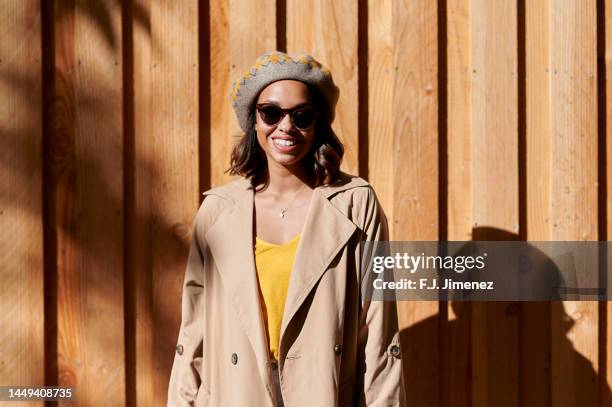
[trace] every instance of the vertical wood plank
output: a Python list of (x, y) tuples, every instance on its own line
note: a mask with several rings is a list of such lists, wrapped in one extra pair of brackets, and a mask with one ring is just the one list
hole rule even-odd
[(528, 199), (527, 222), (527, 235), (529, 240), (550, 240), (551, 172), (551, 101), (550, 97), (551, 85), (550, 65), (551, 61), (551, 19), (549, 3), (545, 2), (527, 2), (525, 3), (526, 57), (526, 117), (527, 191)]
[(151, 136), (153, 127), (152, 110), (152, 62), (153, 34), (151, 18), (151, 1), (141, 0), (133, 3), (131, 19), (132, 31), (132, 40), (133, 60), (132, 71), (133, 91), (133, 134), (126, 134), (126, 137), (131, 137), (132, 149), (125, 161), (131, 163), (126, 170), (133, 171), (127, 176), (131, 183), (127, 186), (131, 194), (126, 211), (128, 217), (127, 228), (129, 269), (131, 282), (134, 326), (135, 354), (131, 359), (135, 364), (134, 369), (135, 397), (137, 406), (154, 406), (156, 398), (161, 391), (156, 392), (155, 347), (155, 334), (156, 330), (153, 302), (152, 282), (153, 276), (151, 272), (154, 254), (150, 243), (153, 217), (152, 184), (155, 178), (153, 164), (155, 160)]
[(516, 3), (511, 1), (493, 3), (480, 0), (473, 0), (472, 5), (472, 23), (471, 27), (472, 49), (472, 128), (474, 140), (473, 151), (473, 194), (474, 226), (491, 226), (514, 232), (518, 232), (518, 215), (517, 132), (518, 128), (517, 107), (517, 48)]
[[(224, 172), (229, 166), (231, 150), (234, 134), (230, 131), (230, 125), (235, 121), (232, 108), (229, 101), (229, 94), (232, 82), (231, 73), (229, 34), (230, 29), (229, 0), (211, 0), (210, 5), (210, 64), (211, 68), (210, 95), (211, 138), (210, 142), (211, 154), (211, 164), (210, 185), (214, 186), (222, 184), (230, 179)], [(231, 127), (237, 132), (237, 124), (233, 124)]]
[[(551, 176), (551, 103), (550, 96), (551, 84), (550, 67), (551, 19), (549, 3), (525, 1), (525, 87), (525, 139), (526, 151), (518, 152), (526, 155), (526, 202), (527, 222), (526, 239), (534, 241), (543, 241), (550, 240)], [(550, 374), (551, 360), (550, 304), (542, 302), (521, 304), (520, 325), (520, 385), (521, 405), (550, 405), (551, 389)]]
[(242, 134), (229, 101), (229, 96), (232, 83), (248, 69), (259, 55), (276, 48), (276, 6), (274, 0), (241, 1), (237, 0), (214, 0), (210, 2), (211, 76), (211, 185), (215, 186), (230, 181), (231, 177), (223, 172), (229, 167), (231, 150), (233, 146)]
[(334, 130), (345, 146), (345, 155), (343, 161), (343, 169), (354, 174), (358, 173), (359, 147), (358, 114), (358, 6), (356, 1), (340, 0), (331, 2), (320, 0), (287, 0), (287, 49), (289, 53), (307, 52), (311, 54), (331, 71), (334, 81), (340, 90), (340, 96), (336, 110), (336, 116), (333, 126)]
[(197, 0), (177, 2), (137, 2), (138, 8), (134, 10), (134, 117), (134, 205), (135, 217), (131, 225), (135, 251), (134, 263), (137, 279), (135, 291), (143, 296), (136, 301), (136, 344), (144, 346), (137, 350), (137, 382), (140, 386), (137, 392), (138, 404), (161, 406), (166, 404), (168, 383), (181, 316), (180, 306), (181, 292), (190, 240), (192, 221), (199, 205), (199, 122), (199, 52), (198, 41), (199, 13)]
[[(472, 98), (471, 11), (470, 0), (447, 0), (447, 36), (446, 40), (447, 58), (447, 121), (448, 171), (447, 234), (450, 241), (470, 240), (472, 236), (472, 187), (473, 183), (472, 142)], [(471, 304), (455, 302), (447, 305), (448, 320), (443, 325), (443, 348), (441, 392), (441, 405), (471, 406)]]
[[(392, 240), (436, 240), (438, 236), (438, 185), (436, 181), (438, 177), (438, 30), (438, 15), (437, 4), (433, 2), (420, 2), (410, 3), (389, 0), (384, 2), (368, 2), (368, 91), (369, 177), (385, 209), (389, 221)], [(406, 396), (409, 405), (435, 405), (439, 404), (438, 335), (438, 304), (434, 302), (400, 302), (398, 306), (403, 354), (403, 371)]]
[[(389, 219), (394, 228), (394, 240), (437, 240), (439, 236), (438, 157), (438, 19), (437, 2), (425, 1), (394, 1), (392, 6), (394, 89), (392, 100), (393, 140), (392, 163), (394, 170), (393, 184), (394, 198), (393, 217)], [(439, 405), (439, 357), (438, 302), (427, 302), (401, 302), (398, 307), (403, 353), (403, 367), (408, 405)], [(376, 131), (370, 137), (377, 137)]]
[(395, 71), (393, 55), (394, 51), (392, 23), (393, 0), (369, 0), (367, 5), (368, 53), (368, 136), (368, 180), (373, 186), (389, 221), (390, 236), (395, 236), (394, 215), (394, 168), (389, 157), (393, 157), (394, 145), (393, 101), (394, 89), (393, 80)]
[[(519, 221), (518, 198), (518, 74), (517, 51), (517, 6), (515, 1), (494, 2), (475, 0), (471, 2), (472, 79), (473, 183), (473, 211), (474, 229), (473, 240), (497, 240), (496, 235), (517, 234)], [(474, 303), (472, 309), (472, 401), (474, 406), (503, 405), (518, 405), (518, 325), (517, 308), (508, 303)], [(495, 228), (500, 233), (479, 233), (479, 227)]]
[[(0, 354), (0, 380), (3, 385), (42, 386), (45, 380), (44, 351), (43, 251), (42, 230), (42, 177), (41, 38), (41, 23), (39, 2), (30, 0), (3, 4), (0, 10), (0, 103), (0, 252), (2, 256), (0, 263)], [(32, 404), (43, 406), (42, 402)]]
[(152, 160), (150, 164), (153, 181), (150, 185), (152, 218), (151, 226), (152, 274), (152, 284), (154, 337), (153, 341), (155, 377), (154, 386), (156, 403), (161, 406), (165, 404), (168, 384), (180, 322), (181, 289), (191, 236), (191, 225), (199, 204), (198, 123), (199, 106), (198, 53), (198, 0), (178, 2), (151, 2), (152, 49), (151, 54), (151, 134), (137, 134), (138, 138), (150, 137)]
[(470, 192), (472, 187), (472, 152), (471, 141), (472, 123), (470, 114), (472, 99), (471, 75), (472, 75), (471, 63), (470, 0), (447, 0), (447, 19), (448, 23), (447, 36), (448, 70), (448, 181), (448, 232), (449, 240), (467, 240), (471, 239), (472, 219), (472, 196)]
[[(551, 97), (552, 163), (551, 230), (552, 240), (597, 240), (597, 123), (596, 4), (594, 0), (578, 2), (551, 3), (551, 66), (552, 74)], [(597, 388), (598, 340), (596, 335), (598, 324), (598, 305), (592, 302), (565, 302), (563, 307), (552, 308), (552, 404), (591, 406), (597, 404)]]
[(53, 197), (57, 235), (58, 359), (59, 385), (76, 387), (78, 403), (86, 405), (110, 404), (120, 406), (125, 404), (125, 384), (123, 318), (123, 250), (122, 78), (121, 9), (119, 4), (109, 1), (93, 3), (78, 0), (55, 3), (55, 97), (52, 108), (52, 145)]
[(393, 162), (395, 167), (394, 188), (396, 192), (393, 223), (399, 229), (396, 233), (397, 239), (412, 240), (438, 240), (438, 95), (437, 4), (430, 1), (399, 2), (394, 3), (394, 66), (395, 70), (393, 102), (394, 140)]

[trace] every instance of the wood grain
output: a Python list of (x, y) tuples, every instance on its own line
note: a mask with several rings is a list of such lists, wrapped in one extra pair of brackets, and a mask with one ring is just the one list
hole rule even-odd
[[(17, 385), (40, 386), (44, 384), (44, 356), (43, 248), (42, 205), (42, 122), (41, 97), (42, 92), (41, 63), (41, 23), (38, 2), (34, 1), (7, 2), (0, 9), (0, 126), (0, 252), (2, 256), (0, 263), (0, 357), (0, 384), (5, 385)], [(42, 407), (43, 402), (31, 403)]]
[(390, 235), (395, 237), (394, 217), (394, 168), (388, 157), (393, 157), (394, 143), (393, 97), (395, 91), (393, 81), (395, 73), (394, 62), (394, 42), (392, 26), (392, 0), (368, 0), (368, 7), (367, 23), (368, 31), (368, 83), (368, 152), (368, 179), (374, 188), (389, 222)]
[(78, 403), (86, 405), (125, 405), (123, 269), (123, 202), (122, 121), (122, 58), (120, 5), (110, 1), (95, 3), (66, 1), (55, 3), (55, 96), (52, 109), (52, 165), (54, 189), (55, 225), (57, 232), (57, 281), (58, 360), (59, 385), (76, 387)]
[[(447, 0), (447, 28), (446, 48), (447, 56), (447, 157), (448, 178), (447, 195), (447, 236), (450, 241), (472, 240), (473, 213), (472, 192), (473, 184), (472, 121), (471, 113), (472, 99), (472, 74), (471, 15), (470, 0)], [(469, 303), (460, 303), (456, 302), (447, 304), (447, 320), (443, 325), (443, 347), (441, 393), (441, 405), (471, 406), (471, 307)]]
[(139, 7), (142, 15), (142, 24), (137, 21), (135, 12), (131, 14), (133, 61), (133, 134), (126, 134), (132, 144), (131, 156), (127, 157), (126, 161), (130, 165), (125, 169), (132, 171), (128, 176), (132, 183), (129, 187), (131, 195), (130, 207), (126, 208), (128, 248), (127, 254), (131, 281), (133, 312), (133, 321), (134, 355), (128, 355), (134, 366), (132, 379), (135, 386), (135, 399), (137, 406), (154, 406), (156, 398), (160, 392), (156, 393), (156, 368), (155, 336), (159, 329), (155, 324), (152, 285), (153, 276), (151, 272), (154, 255), (150, 242), (153, 218), (152, 185), (155, 179), (154, 168), (155, 159), (151, 134), (153, 130), (152, 103), (151, 99), (153, 82), (152, 65), (153, 30), (151, 24), (151, 2), (143, 0), (133, 4)]
[(231, 124), (235, 122), (233, 110), (229, 101), (229, 95), (232, 83), (232, 78), (238, 75), (239, 69), (231, 70), (229, 36), (230, 25), (229, 14), (229, 0), (211, 0), (210, 5), (210, 67), (211, 76), (210, 97), (211, 137), (210, 141), (211, 151), (211, 164), (210, 185), (215, 186), (223, 184), (231, 178), (224, 173), (229, 166), (231, 149), (236, 135), (231, 132), (237, 132), (237, 124)]
[[(527, 225), (526, 236), (527, 240), (538, 241), (550, 240), (551, 178), (551, 146), (552, 140), (551, 125), (551, 74), (550, 69), (551, 19), (549, 2), (526, 2), (525, 3), (525, 109), (525, 139), (526, 151), (519, 153), (526, 154), (526, 179)], [(526, 405), (550, 405), (551, 391), (551, 379), (550, 375), (551, 361), (550, 303), (522, 303), (520, 318), (520, 403)]]
[[(438, 17), (437, 2), (426, 1), (394, 2), (392, 11), (393, 43), (394, 92), (392, 97), (393, 145), (392, 155), (394, 204), (392, 221), (395, 240), (435, 240), (439, 239), (438, 154)], [(438, 327), (438, 302), (399, 302), (399, 318), (402, 342), (404, 375), (408, 405), (439, 405), (439, 367), (440, 339)]]
[[(473, 167), (473, 240), (504, 240), (518, 235), (519, 216), (518, 199), (518, 94), (517, 9), (515, 1), (495, 2), (476, 0), (471, 2), (472, 101), (471, 106)], [(517, 405), (519, 393), (518, 380), (518, 368), (519, 352), (517, 307), (511, 303), (472, 303), (472, 405), (477, 406), (500, 405)]]
[(470, 16), (470, 7), (469, 0), (447, 0), (447, 36), (446, 43), (448, 59), (448, 73), (447, 77), (448, 101), (447, 111), (448, 115), (448, 233), (449, 240), (469, 240), (471, 236), (472, 224), (472, 196), (470, 192), (472, 188), (472, 122), (471, 118), (472, 90), (471, 80), (472, 72)]
[(199, 186), (198, 140), (199, 136), (199, 107), (198, 0), (179, 2), (150, 2), (151, 31), (149, 85), (150, 99), (142, 102), (150, 105), (149, 126), (138, 130), (150, 132), (136, 132), (135, 137), (138, 150), (144, 152), (144, 157), (136, 156), (136, 160), (149, 171), (143, 181), (149, 190), (136, 200), (148, 200), (150, 234), (147, 239), (150, 249), (151, 303), (152, 329), (149, 333), (152, 338), (153, 356), (153, 391), (154, 405), (164, 405), (180, 324), (181, 296), (188, 251), (191, 240), (191, 226), (200, 201)]
[(292, 53), (310, 53), (325, 66), (330, 69), (335, 83), (340, 88), (340, 96), (336, 110), (336, 117), (333, 125), (333, 129), (345, 146), (345, 153), (342, 166), (343, 170), (353, 174), (358, 174), (359, 146), (358, 111), (358, 13), (357, 2), (346, 0), (331, 1), (317, 0), (287, 0), (287, 52)]
[[(551, 115), (552, 153), (551, 174), (551, 240), (597, 240), (597, 72), (596, 49), (596, 1), (583, 2), (551, 3)], [(564, 302), (563, 307), (553, 307), (551, 312), (552, 352), (552, 405), (577, 405), (588, 406), (597, 404), (597, 391), (598, 339), (591, 333), (598, 330), (598, 307), (596, 303), (586, 302)]]

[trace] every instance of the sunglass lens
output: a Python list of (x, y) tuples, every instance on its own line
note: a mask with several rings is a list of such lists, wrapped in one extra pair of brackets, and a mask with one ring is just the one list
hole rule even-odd
[(283, 111), (279, 108), (274, 106), (265, 106), (260, 109), (261, 119), (268, 125), (274, 125), (278, 123), (281, 119), (283, 115)]
[(305, 129), (310, 127), (313, 123), (315, 119), (314, 111), (308, 110), (299, 110), (294, 112), (292, 116), (293, 121), (295, 126), (300, 129)]

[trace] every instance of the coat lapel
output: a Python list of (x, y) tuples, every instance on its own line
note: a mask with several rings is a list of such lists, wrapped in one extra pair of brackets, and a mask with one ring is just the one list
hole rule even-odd
[(218, 268), (226, 291), (237, 313), (238, 319), (250, 342), (255, 354), (262, 379), (266, 385), (270, 386), (269, 376), (267, 372), (268, 354), (264, 331), (259, 298), (258, 284), (256, 275), (253, 250), (253, 192), (249, 187), (249, 183), (239, 179), (233, 186), (231, 194), (219, 194), (230, 198), (233, 202), (233, 209), (224, 211), (206, 234), (206, 239), (215, 262)]
[(287, 327), (307, 297), (338, 253), (347, 243), (357, 228), (355, 224), (331, 204), (328, 198), (328, 191), (322, 188), (318, 188), (314, 190), (310, 208), (306, 217), (304, 228), (298, 246), (291, 275), (284, 311), (281, 330), (281, 353), (283, 348), (282, 340)]

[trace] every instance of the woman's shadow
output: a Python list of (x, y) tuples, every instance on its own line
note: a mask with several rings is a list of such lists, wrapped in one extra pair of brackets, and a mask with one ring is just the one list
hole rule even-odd
[[(562, 301), (530, 302), (505, 302), (440, 301), (438, 313), (401, 331), (403, 383), (408, 406), (470, 406), (474, 405), (517, 406), (612, 406), (612, 398), (606, 375), (606, 307), (599, 306), (599, 319), (587, 334), (584, 325), (576, 335), (583, 343), (586, 334), (587, 348), (596, 360), (590, 360), (575, 348), (571, 336), (577, 322), (568, 314)], [(474, 230), (474, 240), (519, 240), (516, 235), (495, 228), (479, 228)], [(533, 246), (534, 257), (546, 256), (545, 261), (553, 261)], [(596, 302), (582, 304), (598, 308)], [(593, 362), (599, 365), (599, 375), (594, 367)]]

